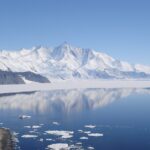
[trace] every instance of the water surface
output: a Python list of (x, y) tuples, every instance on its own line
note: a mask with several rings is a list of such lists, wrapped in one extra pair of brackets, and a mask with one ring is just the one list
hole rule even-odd
[[(84, 90), (64, 90), (48, 91), (13, 94), (8, 94), (0, 95), (0, 127), (5, 127), (10, 129), (18, 140), (17, 149), (26, 150), (31, 150), (48, 149), (48, 145), (59, 143), (67, 144), (72, 149), (81, 149), (114, 150), (132, 150), (134, 149), (139, 150), (143, 149), (145, 150), (150, 149), (150, 100), (150, 89), (86, 89)], [(63, 135), (56, 135), (56, 131), (61, 131)], [(24, 120), (19, 118), (24, 115)]]

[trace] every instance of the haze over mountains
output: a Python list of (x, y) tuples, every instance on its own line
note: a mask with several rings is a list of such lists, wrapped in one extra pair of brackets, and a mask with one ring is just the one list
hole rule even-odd
[[(113, 58), (104, 53), (99, 52), (92, 49), (88, 49), (75, 47), (67, 43), (64, 43), (54, 48), (50, 48), (39, 46), (41, 47), (34, 47), (30, 49), (22, 49), (19, 51), (12, 51), (0, 50), (0, 68), (1, 72), (6, 71), (15, 73), (20, 72), (29, 72), (37, 75), (37, 74), (43, 77), (47, 77), (49, 80), (54, 79), (64, 79), (62, 80), (69, 79), (107, 79), (150, 79), (150, 67), (138, 64), (134, 65), (127, 62), (121, 61)], [(25, 77), (24, 77), (25, 80), (33, 80)], [(34, 81), (38, 82), (38, 79)]]

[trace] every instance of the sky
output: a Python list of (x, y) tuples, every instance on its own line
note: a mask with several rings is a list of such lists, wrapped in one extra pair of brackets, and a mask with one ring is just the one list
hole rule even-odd
[(42, 45), (43, 46), (54, 47), (59, 45), (65, 41), (75, 46), (86, 48), (92, 48), (110, 55), (117, 59), (128, 61), (131, 63), (141, 63), (146, 65), (150, 65), (150, 0), (0, 0), (0, 49), (17, 50), (21, 48), (30, 48), (34, 46)]

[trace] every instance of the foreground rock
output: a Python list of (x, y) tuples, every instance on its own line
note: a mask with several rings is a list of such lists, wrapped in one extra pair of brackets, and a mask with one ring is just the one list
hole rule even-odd
[(9, 130), (8, 129), (0, 128), (0, 150), (13, 150), (13, 143), (11, 134)]

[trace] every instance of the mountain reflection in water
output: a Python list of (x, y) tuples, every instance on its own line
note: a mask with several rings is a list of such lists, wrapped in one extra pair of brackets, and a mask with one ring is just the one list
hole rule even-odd
[(8, 95), (0, 95), (0, 110), (6, 110), (8, 109), (13, 111), (14, 110), (19, 110), (24, 112), (29, 111), (34, 112), (32, 113), (37, 112), (41, 114), (50, 112), (54, 112), (56, 108), (59, 109), (60, 113), (79, 112), (83, 111), (84, 110), (92, 110), (107, 106), (108, 105), (113, 102), (129, 96), (132, 94), (150, 94), (150, 90), (148, 89), (86, 89), (84, 90), (63, 90), (49, 91), (45, 91), (29, 93), (12, 94)]

